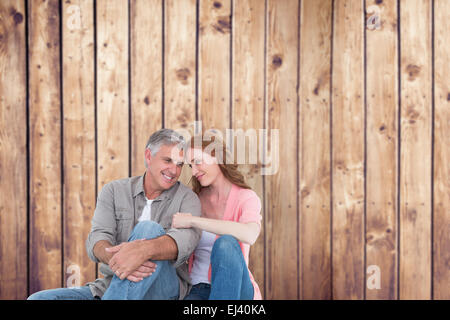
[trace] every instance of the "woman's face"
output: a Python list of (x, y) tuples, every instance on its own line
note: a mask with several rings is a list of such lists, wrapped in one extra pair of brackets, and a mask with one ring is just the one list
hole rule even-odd
[(190, 162), (190, 166), (192, 169), (192, 176), (198, 180), (202, 187), (205, 187), (210, 185), (216, 180), (218, 176), (222, 174), (216, 158), (204, 152), (198, 148), (192, 148), (188, 150), (187, 155)]

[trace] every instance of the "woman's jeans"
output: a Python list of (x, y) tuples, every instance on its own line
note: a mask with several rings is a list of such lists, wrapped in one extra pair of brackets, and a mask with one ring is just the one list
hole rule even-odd
[[(175, 269), (169, 261), (153, 261), (157, 266), (153, 274), (136, 283), (126, 279), (121, 280), (115, 274), (109, 286), (101, 299), (108, 300), (134, 299), (141, 300), (157, 300), (178, 299), (179, 295), (179, 281)], [(28, 298), (30, 300), (93, 300), (94, 298), (88, 286), (77, 288), (65, 288), (46, 290), (35, 293)], [(156, 238), (165, 234), (164, 229), (157, 223), (150, 221), (142, 221), (137, 224), (133, 230), (128, 240), (129, 241), (140, 239), (151, 239)]]
[(213, 246), (211, 254), (211, 285), (202, 283), (193, 286), (188, 296), (185, 297), (185, 300), (252, 300), (254, 295), (254, 289), (250, 279), (248, 269), (238, 242), (232, 235), (223, 235), (216, 240)]

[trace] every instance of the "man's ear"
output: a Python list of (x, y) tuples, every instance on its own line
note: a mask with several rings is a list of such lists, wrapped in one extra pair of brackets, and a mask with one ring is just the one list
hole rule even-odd
[(148, 167), (150, 161), (152, 157), (150, 150), (151, 149), (145, 149), (145, 160), (147, 164)]

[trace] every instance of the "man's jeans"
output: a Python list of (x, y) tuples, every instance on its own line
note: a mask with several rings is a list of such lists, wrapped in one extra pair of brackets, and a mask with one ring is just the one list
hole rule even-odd
[[(138, 282), (133, 282), (126, 279), (121, 280), (115, 274), (108, 288), (102, 298), (104, 300), (174, 300), (179, 298), (179, 282), (176, 270), (169, 261), (154, 261), (157, 266), (153, 274)], [(150, 221), (142, 221), (136, 225), (128, 241), (143, 239), (151, 239), (159, 237), (165, 234), (164, 229), (157, 223)]]
[(250, 279), (248, 269), (238, 242), (232, 235), (223, 235), (216, 240), (213, 246), (211, 254), (211, 285), (202, 283), (193, 286), (189, 294), (184, 300), (252, 300), (254, 295), (254, 289)]
[[(136, 283), (126, 279), (122, 280), (115, 275), (112, 280), (102, 299), (107, 300), (133, 299), (140, 300), (159, 300), (178, 299), (179, 293), (179, 281), (175, 269), (169, 261), (154, 261), (157, 265), (155, 272), (141, 281)], [(46, 290), (38, 292), (30, 296), (27, 300), (93, 300), (94, 298), (89, 288), (85, 286), (78, 288), (65, 288)], [(142, 221), (137, 224), (133, 230), (128, 240), (129, 241), (140, 239), (151, 239), (156, 238), (165, 234), (164, 229), (157, 223), (150, 221)]]

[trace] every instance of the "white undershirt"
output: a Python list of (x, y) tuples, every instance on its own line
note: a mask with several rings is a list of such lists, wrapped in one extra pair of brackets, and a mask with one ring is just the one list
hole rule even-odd
[(217, 235), (206, 231), (202, 231), (202, 235), (198, 245), (195, 250), (194, 253), (195, 256), (190, 276), (191, 276), (192, 284), (195, 285), (199, 283), (210, 283), (208, 277), (210, 262), (210, 258), (212, 249), (216, 236)]
[(139, 222), (149, 220), (151, 221), (151, 205), (154, 200), (149, 200), (146, 198), (147, 203), (145, 207), (144, 207), (141, 215), (139, 219)]

